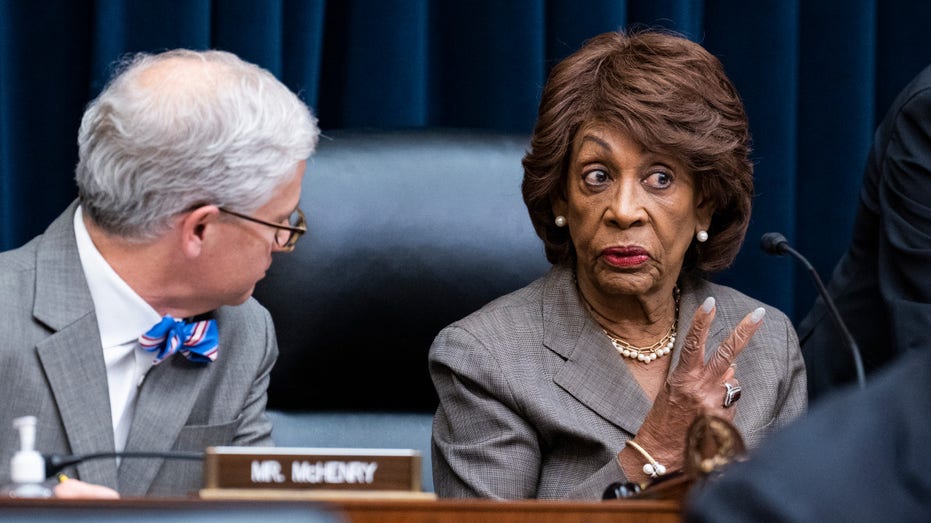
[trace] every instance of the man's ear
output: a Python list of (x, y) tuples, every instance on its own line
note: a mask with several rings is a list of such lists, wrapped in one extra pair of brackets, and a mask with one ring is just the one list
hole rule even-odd
[(178, 227), (180, 231), (180, 237), (182, 251), (184, 255), (190, 258), (195, 258), (200, 255), (203, 251), (209, 235), (210, 227), (216, 223), (219, 219), (220, 212), (217, 206), (213, 205), (206, 205), (195, 209), (184, 215), (180, 220)]

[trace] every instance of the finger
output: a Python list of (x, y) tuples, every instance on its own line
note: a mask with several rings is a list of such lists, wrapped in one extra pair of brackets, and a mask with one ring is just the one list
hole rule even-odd
[(721, 382), (728, 382), (734, 380), (735, 372), (735, 370), (733, 366), (728, 366), (724, 373), (722, 377)]
[(684, 342), (680, 359), (679, 367), (686, 369), (690, 369), (699, 367), (703, 364), (705, 344), (707, 339), (707, 335), (715, 314), (715, 298), (708, 296), (694, 314), (692, 322)]
[(78, 480), (71, 479), (54, 486), (54, 493), (57, 498), (74, 499), (117, 499), (121, 496), (114, 490), (104, 486), (88, 483)]
[(707, 375), (715, 379), (724, 374), (725, 370), (731, 365), (761, 325), (765, 312), (765, 308), (759, 307), (744, 317), (727, 339), (720, 345), (706, 367)]

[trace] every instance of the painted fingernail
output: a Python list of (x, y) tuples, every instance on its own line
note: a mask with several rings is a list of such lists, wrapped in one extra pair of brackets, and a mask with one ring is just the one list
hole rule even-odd
[(702, 311), (709, 314), (714, 307), (715, 305), (715, 298), (708, 296), (704, 301), (701, 306)]
[(752, 312), (750, 316), (751, 323), (756, 324), (762, 320), (765, 315), (765, 310), (763, 307), (759, 307)]

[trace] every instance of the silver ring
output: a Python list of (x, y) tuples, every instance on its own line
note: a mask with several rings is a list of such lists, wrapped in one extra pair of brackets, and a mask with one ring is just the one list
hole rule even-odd
[(726, 390), (723, 401), (723, 407), (728, 408), (738, 401), (741, 396), (741, 388), (738, 384), (733, 385), (727, 382), (723, 384)]

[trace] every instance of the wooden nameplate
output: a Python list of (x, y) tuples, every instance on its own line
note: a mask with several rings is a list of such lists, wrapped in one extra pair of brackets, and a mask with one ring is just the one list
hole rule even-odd
[(419, 451), (402, 449), (241, 447), (210, 447), (205, 451), (204, 466), (204, 489), (241, 490), (245, 489), (276, 490), (378, 491), (421, 492), (421, 455)]

